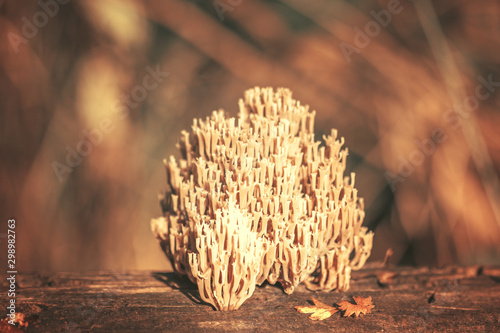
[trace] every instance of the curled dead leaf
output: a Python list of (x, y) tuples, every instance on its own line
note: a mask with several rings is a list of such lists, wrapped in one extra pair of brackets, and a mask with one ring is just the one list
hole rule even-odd
[(393, 282), (393, 278), (399, 275), (399, 273), (387, 271), (379, 271), (376, 276), (377, 276), (377, 281), (379, 284), (380, 285), (384, 287), (392, 283)]
[(16, 313), (13, 322), (17, 325), (13, 325), (9, 323), (10, 317), (7, 318), (0, 321), (0, 332), (22, 332), (24, 331), (19, 328), (27, 328), (28, 326), (28, 322), (26, 316), (22, 313)]
[(10, 324), (5, 320), (1, 320), (0, 323), (0, 332), (21, 333), (25, 332), (24, 331), (15, 326)]
[(309, 318), (312, 320), (323, 320), (328, 318), (335, 313), (339, 311), (337, 308), (333, 307), (321, 302), (314, 298), (312, 298), (314, 306), (296, 306), (297, 311), (303, 313), (313, 313)]

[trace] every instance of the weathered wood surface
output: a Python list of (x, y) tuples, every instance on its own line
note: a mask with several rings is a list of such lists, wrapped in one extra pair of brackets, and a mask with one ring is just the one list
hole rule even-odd
[[(376, 274), (380, 269), (366, 269), (354, 273), (350, 291), (344, 292), (309, 292), (302, 285), (291, 295), (284, 294), (279, 286), (266, 285), (257, 288), (253, 296), (238, 311), (230, 312), (217, 312), (209, 305), (200, 302), (196, 287), (187, 280), (172, 273), (148, 272), (99, 272), (43, 274), (37, 273), (19, 274), (17, 284), (17, 310), (25, 315), (29, 323), (22, 331), (33, 332), (113, 332), (220, 332), (326, 332), (337, 331), (358, 332), (445, 331), (500, 331), (500, 268), (490, 267), (451, 267), (439, 270), (431, 270), (424, 268), (391, 268), (390, 271), (400, 274), (387, 286), (383, 287), (377, 281)], [(293, 308), (298, 305), (307, 305), (313, 297), (331, 305), (358, 295), (365, 297), (371, 296), (375, 305), (372, 313), (356, 318), (343, 318), (339, 312), (324, 321), (311, 321), (306, 314), (299, 313)], [(4, 312), (8, 296), (3, 292), (0, 298)], [(2, 324), (0, 331), (7, 326)]]

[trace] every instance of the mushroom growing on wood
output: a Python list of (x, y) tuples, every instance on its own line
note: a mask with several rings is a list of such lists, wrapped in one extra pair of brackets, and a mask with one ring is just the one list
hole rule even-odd
[(236, 310), (253, 294), (256, 284), (279, 282), (289, 295), (303, 281), (309, 290), (348, 290), (351, 269), (361, 269), (370, 254), (373, 236), (362, 224), (364, 216), (363, 202), (354, 186), (354, 172), (350, 177), (343, 177), (346, 166), (347, 149), (342, 149), (344, 138), (338, 139), (336, 129), (328, 136), (324, 136), (325, 146), (314, 140), (314, 124), (315, 112), (293, 99), (289, 89), (254, 88), (245, 92), (244, 99), (239, 100), (239, 118), (226, 118), (222, 110), (215, 111), (205, 120), (195, 119), (190, 133), (183, 130), (178, 146), (182, 156), (179, 163), (172, 157), (165, 163), (169, 188), (160, 198), (164, 216), (151, 221), (152, 230), (177, 273), (186, 275), (197, 284), (201, 298), (219, 310)]

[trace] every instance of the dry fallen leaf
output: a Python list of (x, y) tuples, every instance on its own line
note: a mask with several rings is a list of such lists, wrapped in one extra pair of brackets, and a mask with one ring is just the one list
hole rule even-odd
[(295, 308), (298, 312), (305, 313), (313, 313), (309, 318), (313, 320), (323, 320), (328, 318), (335, 313), (339, 311), (337, 308), (329, 306), (319, 301), (314, 298), (312, 298), (313, 301), (315, 306), (296, 306)]
[(15, 326), (8, 323), (7, 320), (1, 320), (0, 323), (0, 332), (2, 333), (6, 332), (15, 333), (23, 333), (24, 331)]
[(371, 297), (365, 298), (358, 296), (353, 298), (356, 304), (351, 303), (346, 301), (339, 302), (339, 309), (345, 311), (344, 316), (347, 317), (351, 316), (353, 313), (357, 318), (361, 313), (364, 314), (370, 313), (372, 308), (374, 308)]
[(15, 322), (18, 323), (19, 327), (24, 327), (24, 328), (28, 327), (29, 324), (27, 319), (28, 319), (25, 315), (25, 314), (17, 312), (15, 315)]
[(0, 329), (0, 333), (5, 332), (18, 332), (18, 331), (22, 332), (23, 331), (19, 329), (16, 327), (23, 328), (27, 328), (29, 324), (27, 319), (28, 319), (23, 313), (17, 312), (13, 321), (16, 325), (15, 326), (9, 323), (10, 317), (5, 318), (1, 322)]
[(380, 271), (376, 274), (377, 278), (377, 282), (382, 286), (386, 286), (392, 283), (392, 279), (395, 277), (399, 275), (399, 273), (392, 272), (388, 271)]

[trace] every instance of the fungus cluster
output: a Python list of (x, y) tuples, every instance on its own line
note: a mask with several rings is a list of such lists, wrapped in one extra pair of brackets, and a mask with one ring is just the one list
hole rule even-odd
[(178, 163), (172, 156), (165, 164), (169, 189), (159, 197), (164, 216), (151, 221), (152, 230), (177, 273), (186, 275), (197, 284), (201, 298), (219, 310), (235, 310), (254, 293), (255, 287), (267, 280), (270, 284), (280, 283), (287, 294), (292, 293), (295, 287), (303, 281), (309, 290), (348, 290), (351, 270), (361, 268), (370, 254), (373, 236), (362, 224), (364, 216), (363, 202), (354, 186), (354, 173), (344, 178), (348, 149), (342, 149), (344, 139), (337, 139), (337, 130), (332, 130), (330, 136), (324, 136), (325, 146), (314, 140), (314, 113), (294, 99), (288, 89), (255, 88), (245, 92), (244, 99), (239, 100), (239, 118), (225, 118), (223, 110), (215, 111), (205, 120), (195, 119), (190, 132), (182, 131), (178, 146), (182, 156)]

